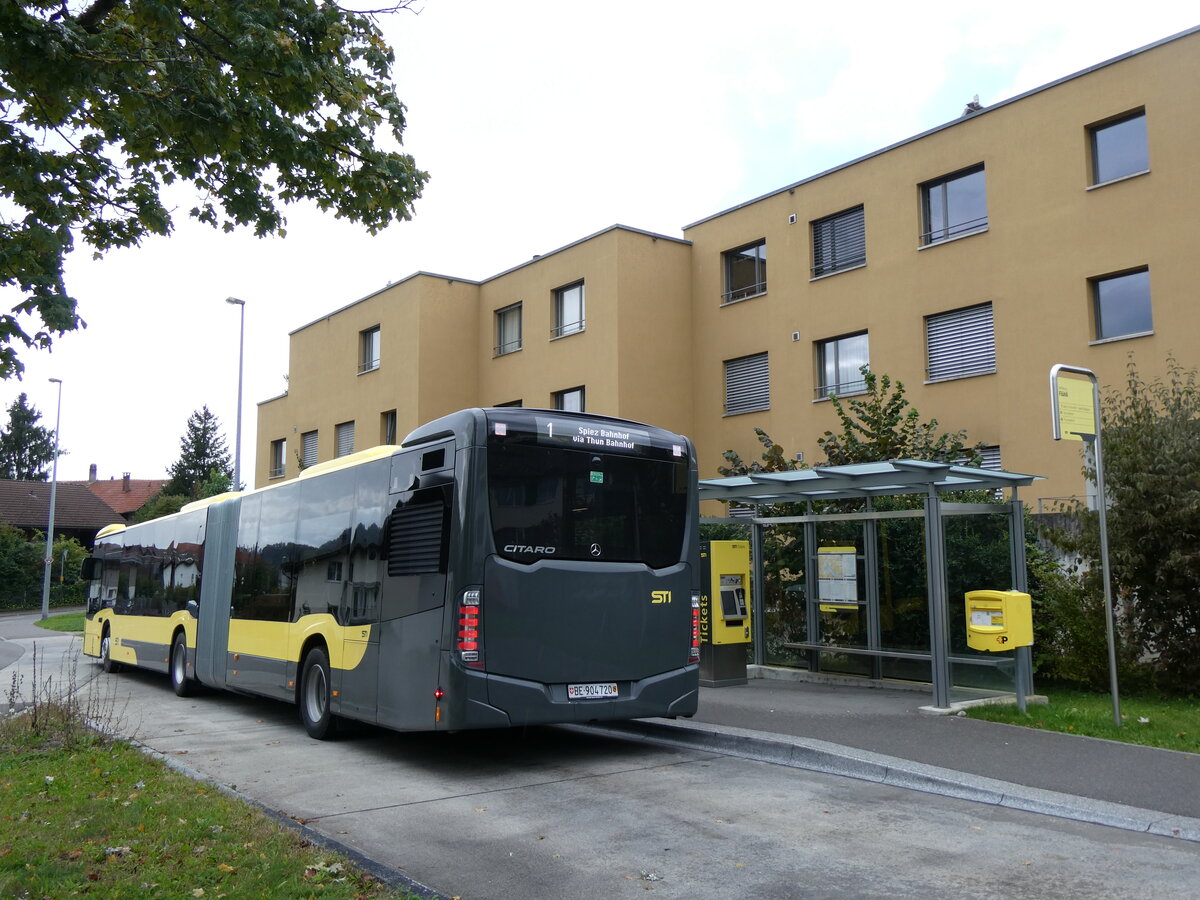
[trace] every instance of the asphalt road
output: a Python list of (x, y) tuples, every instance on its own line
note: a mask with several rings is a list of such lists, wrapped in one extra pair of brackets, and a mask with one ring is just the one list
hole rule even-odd
[[(1200, 844), (1023, 812), (717, 753), (661, 746), (566, 727), (447, 735), (401, 735), (365, 727), (336, 742), (308, 739), (290, 706), (224, 693), (176, 699), (165, 677), (133, 671), (105, 677), (89, 660), (73, 676), (111, 726), (165, 758), (295, 820), (396, 873), (448, 896), (475, 898), (755, 897), (1024, 898), (1028, 897), (1193, 898), (1200, 878)], [(7, 638), (26, 649), (18, 661), (29, 659), (32, 640), (42, 646), (47, 672), (71, 670), (54, 664), (53, 654), (71, 656), (69, 639)]]

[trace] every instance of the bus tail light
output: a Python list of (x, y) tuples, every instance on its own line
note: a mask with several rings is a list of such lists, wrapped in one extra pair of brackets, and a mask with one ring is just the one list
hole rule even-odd
[(483, 669), (483, 656), (480, 624), (481, 602), (481, 593), (477, 588), (463, 591), (458, 604), (456, 635), (456, 650), (463, 665), (475, 669)]
[(688, 660), (689, 664), (694, 663), (698, 663), (700, 658), (700, 596), (698, 592), (691, 593), (692, 618), (692, 634)]

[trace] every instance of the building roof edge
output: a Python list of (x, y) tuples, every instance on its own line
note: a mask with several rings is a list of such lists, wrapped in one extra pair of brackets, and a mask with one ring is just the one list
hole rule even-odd
[(998, 109), (1091, 73), (1200, 32), (1198, 25), (1113, 57), (1006, 99), (994, 103), (968, 115), (946, 122), (884, 147), (738, 204), (695, 221), (681, 228), (685, 232), (690, 229), (827, 176), (919, 140), (936, 133), (964, 123)]

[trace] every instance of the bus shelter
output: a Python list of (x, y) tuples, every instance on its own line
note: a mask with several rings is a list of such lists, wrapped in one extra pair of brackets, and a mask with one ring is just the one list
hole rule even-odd
[(1027, 591), (1024, 510), (1017, 489), (1039, 480), (1040, 476), (917, 460), (892, 461), (763, 473), (701, 480), (700, 499), (733, 502), (731, 509), (748, 509), (751, 515), (704, 518), (702, 522), (747, 524), (751, 530), (754, 663), (933, 683), (933, 706), (948, 709), (955, 687), (1015, 693), (1021, 703), (1033, 688), (1029, 647), (989, 654), (967, 647), (964, 592), (981, 589)]

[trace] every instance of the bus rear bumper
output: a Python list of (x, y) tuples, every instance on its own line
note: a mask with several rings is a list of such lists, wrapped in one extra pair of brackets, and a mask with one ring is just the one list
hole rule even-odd
[[(618, 682), (618, 697), (614, 699), (569, 700), (565, 684), (544, 684), (496, 675), (471, 675), (486, 680), (487, 706), (507, 716), (508, 724), (512, 726), (630, 719), (652, 717), (688, 717), (696, 712), (698, 701), (698, 666), (690, 666), (634, 681)], [(482, 715), (481, 703), (473, 703), (473, 718), (492, 720), (470, 723), (465, 727), (488, 727), (497, 724), (494, 715)]]

